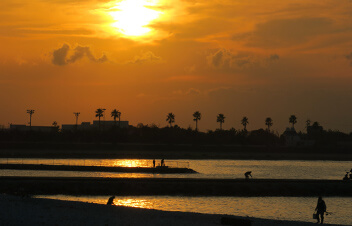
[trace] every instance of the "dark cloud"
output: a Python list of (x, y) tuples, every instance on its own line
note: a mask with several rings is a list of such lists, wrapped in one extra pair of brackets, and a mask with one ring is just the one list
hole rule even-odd
[(153, 52), (149, 51), (147, 52), (145, 52), (140, 55), (133, 57), (135, 58), (127, 63), (132, 64), (136, 64), (151, 63), (156, 63), (161, 61), (161, 57), (155, 55)]
[(350, 54), (346, 55), (346, 59), (350, 61), (351, 67), (352, 65), (352, 51)]
[(211, 54), (207, 56), (208, 64), (213, 67), (215, 68), (222, 69), (239, 69), (250, 68), (256, 66), (264, 66), (268, 63), (273, 62), (279, 60), (279, 55), (275, 54), (273, 54), (268, 57), (259, 57), (252, 53), (247, 53), (243, 52), (237, 53), (232, 53), (230, 50), (222, 48)]
[[(105, 54), (101, 57), (100, 58), (96, 58), (92, 53), (90, 49), (90, 47), (81, 46), (77, 46), (73, 49), (71, 49), (69, 45), (65, 44), (62, 44), (64, 45), (60, 48), (53, 51), (53, 55), (52, 62), (53, 64), (61, 66), (76, 62), (78, 60), (84, 58), (82, 57), (87, 57), (90, 61), (100, 63), (106, 62), (108, 60)], [(69, 52), (73, 52), (69, 57)]]
[(236, 41), (244, 39), (247, 43), (248, 46), (264, 47), (268, 48), (275, 47), (287, 47), (298, 44), (303, 43), (307, 41), (311, 38), (321, 35), (337, 32), (334, 28), (333, 20), (326, 18), (296, 18), (292, 19), (273, 20), (263, 23), (257, 24), (254, 31), (248, 33), (238, 34), (232, 38)]
[(275, 54), (271, 54), (273, 55), (270, 55), (269, 60), (276, 61), (274, 60), (279, 60), (280, 59), (279, 55)]

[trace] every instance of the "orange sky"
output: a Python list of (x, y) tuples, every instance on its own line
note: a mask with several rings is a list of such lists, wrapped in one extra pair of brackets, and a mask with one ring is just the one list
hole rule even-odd
[(217, 128), (216, 115), (222, 112), (226, 117), (223, 128), (242, 128), (240, 121), (243, 116), (249, 117), (249, 130), (265, 127), (265, 117), (271, 117), (274, 123), (273, 129), (281, 132), (289, 125), (288, 118), (292, 113), (298, 117), (297, 130), (304, 130), (305, 120), (318, 121), (324, 128), (352, 132), (352, 0), (326, 0), (322, 1), (300, 0), (252, 0), (248, 1), (238, 0), (203, 1), (189, 0), (127, 0), (123, 1), (95, 0), (2, 0), (0, 4), (0, 110), (0, 124), (5, 125), (12, 123), (23, 124), (29, 122), (26, 109), (36, 109), (32, 125), (50, 125), (54, 120), (61, 124), (75, 123), (73, 112), (81, 112), (80, 121), (93, 121), (96, 108), (106, 108), (108, 112), (106, 119), (110, 119), (110, 111), (116, 108), (122, 112), (122, 120), (128, 120), (133, 125), (154, 123), (160, 126), (167, 126), (166, 115), (172, 111), (176, 117), (176, 123), (182, 127), (195, 126), (192, 117), (193, 112), (200, 111), (203, 117), (198, 125), (202, 131)]

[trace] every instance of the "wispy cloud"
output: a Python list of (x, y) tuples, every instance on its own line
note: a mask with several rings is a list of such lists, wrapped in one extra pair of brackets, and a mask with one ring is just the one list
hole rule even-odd
[(132, 64), (137, 64), (152, 63), (156, 63), (161, 62), (162, 58), (158, 56), (156, 56), (153, 52), (149, 51), (147, 52), (145, 52), (140, 55), (135, 56), (133, 60), (127, 62), (127, 63)]
[(346, 59), (350, 61), (351, 67), (352, 65), (352, 51), (350, 54), (346, 55)]

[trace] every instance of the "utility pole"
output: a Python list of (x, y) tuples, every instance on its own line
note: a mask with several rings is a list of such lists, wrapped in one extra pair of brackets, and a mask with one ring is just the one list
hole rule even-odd
[(80, 114), (80, 112), (74, 112), (74, 114), (76, 118), (76, 130), (78, 126), (78, 118)]
[(27, 110), (27, 112), (30, 116), (30, 123), (29, 121), (30, 127), (30, 131), (31, 129), (31, 122), (32, 114), (34, 114), (35, 110)]

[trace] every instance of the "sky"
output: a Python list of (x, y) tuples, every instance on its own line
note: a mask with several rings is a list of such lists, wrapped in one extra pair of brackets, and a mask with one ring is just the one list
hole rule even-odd
[(284, 0), (214, 0), (128, 0), (120, 1), (98, 0), (1, 0), (0, 5), (0, 124), (7, 126), (11, 123), (24, 124), (30, 122), (26, 109), (35, 109), (31, 125), (51, 125), (53, 121), (63, 124), (75, 123), (74, 112), (80, 112), (79, 122), (96, 120), (94, 112), (98, 107), (106, 109), (105, 120), (112, 120), (110, 113), (114, 108), (122, 112), (121, 119), (129, 121), (132, 125), (153, 123), (161, 127), (167, 126), (166, 115), (170, 112), (174, 113), (176, 124), (184, 128), (195, 127), (192, 115), (195, 111), (200, 111), (203, 117), (198, 124), (201, 131), (213, 130), (219, 127), (215, 117), (220, 113), (225, 115), (224, 129), (242, 129), (241, 120), (245, 115), (249, 121), (248, 130), (264, 128), (266, 118), (271, 117), (273, 121), (272, 129), (281, 133), (289, 126), (289, 118), (293, 113), (297, 118), (296, 130), (305, 131), (305, 120), (317, 121), (326, 129), (352, 133), (352, 0)]

